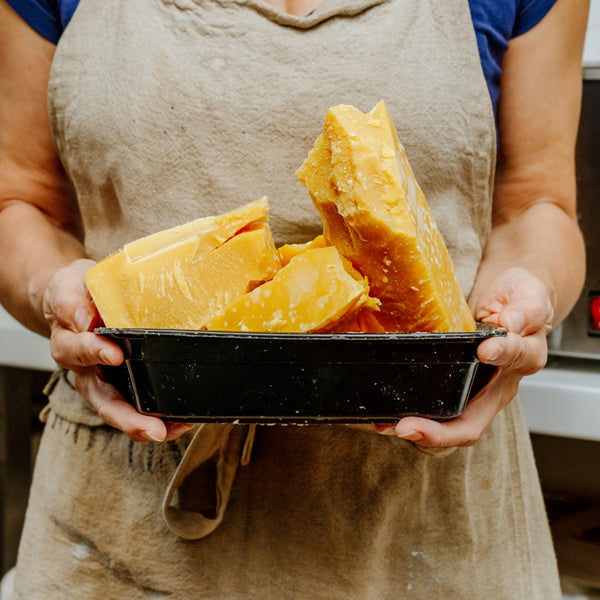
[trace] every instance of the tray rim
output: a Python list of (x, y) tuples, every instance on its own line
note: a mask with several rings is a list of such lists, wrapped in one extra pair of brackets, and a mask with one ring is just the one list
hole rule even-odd
[(427, 332), (403, 333), (368, 333), (356, 332), (334, 333), (294, 333), (272, 332), (237, 332), (206, 330), (163, 329), (121, 328), (98, 327), (92, 331), (97, 334), (108, 337), (129, 338), (150, 337), (154, 338), (165, 337), (176, 337), (194, 339), (216, 339), (237, 341), (242, 340), (271, 340), (278, 341), (314, 343), (349, 341), (357, 342), (364, 341), (376, 342), (381, 341), (405, 342), (458, 341), (471, 341), (475, 339), (483, 340), (492, 337), (502, 337), (507, 335), (507, 331), (501, 327), (477, 321), (477, 330), (468, 332), (445, 332), (441, 333)]

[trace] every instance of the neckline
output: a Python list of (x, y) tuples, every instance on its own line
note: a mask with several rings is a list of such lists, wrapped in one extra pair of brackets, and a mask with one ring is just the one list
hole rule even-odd
[[(305, 1), (304, 4), (309, 6), (312, 4), (317, 4), (309, 10), (303, 13), (290, 13), (298, 16), (307, 17), (316, 11), (318, 7), (322, 5), (325, 0), (318, 0), (310, 2)], [(273, 4), (273, 0), (261, 0), (272, 6), (276, 6)], [(306, 6), (303, 6), (304, 10), (306, 10)], [(286, 3), (286, 0), (283, 0), (284, 4)]]
[(247, 6), (272, 21), (283, 26), (294, 27), (300, 29), (309, 29), (316, 26), (329, 19), (338, 16), (347, 17), (351, 17), (377, 5), (387, 2), (389, 0), (325, 0), (310, 13), (305, 16), (299, 16), (290, 14), (282, 11), (262, 0), (237, 0), (238, 4)]

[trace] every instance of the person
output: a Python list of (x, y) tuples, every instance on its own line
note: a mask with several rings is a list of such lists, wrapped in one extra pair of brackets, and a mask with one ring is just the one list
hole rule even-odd
[[(7, 309), (27, 327), (50, 337), (52, 355), (60, 367), (47, 386), (49, 401), (16, 568), (14, 600), (251, 598), (547, 600), (560, 598), (559, 577), (527, 431), (516, 395), (520, 378), (541, 369), (546, 359), (546, 334), (569, 312), (583, 284), (584, 249), (576, 218), (574, 156), (581, 90), (580, 66), (588, 7), (584, 0), (447, 1), (399, 0), (89, 1), (0, 0), (0, 296)], [(475, 317), (507, 328), (507, 336), (481, 342), (478, 357), (499, 369), (458, 419), (442, 423), (412, 416), (381, 427), (336, 425), (270, 426), (173, 424), (136, 412), (102, 378), (98, 365), (120, 365), (123, 355), (112, 342), (92, 332), (100, 320), (83, 282), (89, 266), (132, 239), (197, 217), (220, 213), (266, 194), (270, 198), (271, 226), (277, 241), (304, 242), (320, 231), (321, 223), (306, 193), (293, 176), (320, 131), (326, 108), (343, 102), (368, 110), (383, 97), (442, 232)]]

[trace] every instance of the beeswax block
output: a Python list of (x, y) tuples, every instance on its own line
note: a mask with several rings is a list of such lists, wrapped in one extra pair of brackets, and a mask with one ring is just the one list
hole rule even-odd
[(231, 331), (280, 332), (307, 332), (322, 331), (365, 304), (375, 307), (376, 303), (368, 297), (368, 283), (350, 265), (346, 265), (334, 247), (308, 249), (292, 258), (272, 279), (258, 287), (235, 302), (222, 314), (215, 317), (208, 325), (208, 329)]
[(325, 243), (335, 246), (368, 279), (372, 295), (381, 301), (381, 309), (376, 318), (386, 330), (401, 332), (428, 331), (432, 332), (471, 331), (475, 329), (475, 322), (469, 310), (445, 244), (421, 189), (416, 181), (385, 104), (382, 100), (368, 114), (348, 105), (334, 106), (327, 111), (323, 130), (306, 160), (297, 172), (300, 181), (307, 187), (324, 223)]
[(154, 234), (126, 245), (121, 251), (101, 261), (86, 273), (86, 284), (107, 327), (136, 328), (203, 329), (210, 318), (253, 288), (273, 276), (280, 269), (280, 261), (266, 220), (267, 200), (262, 199), (234, 211), (214, 217), (209, 217)]
[(288, 264), (292, 258), (312, 248), (321, 248), (326, 246), (324, 236), (321, 235), (308, 242), (296, 244), (286, 244), (278, 248), (278, 253), (282, 266), (284, 266)]

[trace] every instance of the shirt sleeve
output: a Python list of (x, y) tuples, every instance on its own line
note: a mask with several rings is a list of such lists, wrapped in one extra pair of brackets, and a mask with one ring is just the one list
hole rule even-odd
[(515, 23), (513, 28), (512, 37), (516, 37), (527, 32), (540, 22), (554, 5), (557, 0), (519, 0), (517, 3), (517, 13)]
[(56, 0), (5, 0), (13, 9), (30, 27), (47, 40), (55, 44), (58, 42), (63, 28), (61, 22), (60, 14)]

